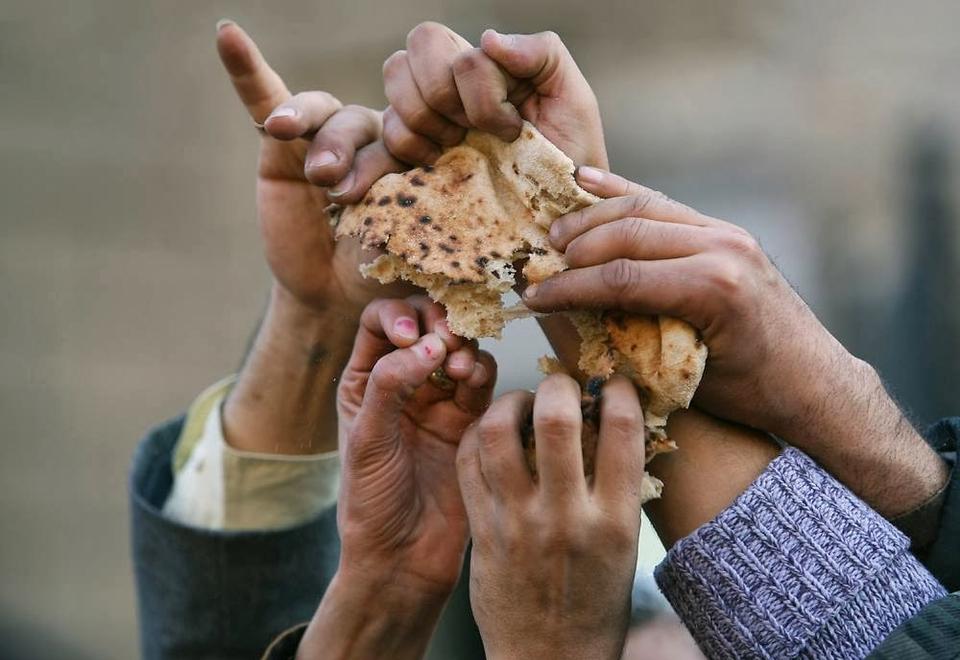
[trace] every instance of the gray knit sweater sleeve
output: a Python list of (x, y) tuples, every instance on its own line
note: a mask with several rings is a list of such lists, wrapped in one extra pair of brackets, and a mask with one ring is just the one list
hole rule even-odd
[(908, 551), (909, 540), (800, 451), (788, 448), (728, 509), (674, 546), (656, 572), (657, 583), (709, 658), (844, 658), (864, 658), (896, 627), (946, 591)]

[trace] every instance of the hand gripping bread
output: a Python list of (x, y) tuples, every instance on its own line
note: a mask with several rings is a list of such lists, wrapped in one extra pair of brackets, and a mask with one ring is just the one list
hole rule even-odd
[[(356, 236), (365, 248), (382, 250), (383, 254), (362, 268), (364, 274), (386, 283), (401, 279), (426, 289), (429, 295), (446, 307), (451, 331), (468, 338), (498, 337), (511, 314), (502, 305), (501, 296), (516, 283), (515, 263), (525, 260), (522, 275), (528, 282), (537, 283), (566, 268), (563, 255), (550, 245), (546, 233), (554, 219), (600, 200), (576, 185), (573, 162), (526, 121), (519, 138), (510, 144), (480, 131), (469, 131), (463, 143), (446, 150), (432, 167), (417, 168), (401, 174), (389, 174), (376, 181), (362, 202), (332, 212), (338, 238)], [(648, 431), (648, 454), (672, 448), (663, 431), (669, 412), (688, 406), (702, 374), (708, 352), (694, 329), (683, 321), (662, 317), (629, 315), (617, 312), (576, 311), (568, 314), (583, 339), (579, 367), (588, 378), (606, 378), (616, 371), (632, 378), (641, 392)]]

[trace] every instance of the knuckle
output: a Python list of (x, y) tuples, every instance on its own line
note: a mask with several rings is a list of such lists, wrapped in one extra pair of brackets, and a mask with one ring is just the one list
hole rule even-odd
[(602, 421), (605, 427), (619, 435), (628, 436), (635, 435), (640, 432), (643, 424), (642, 414), (638, 406), (620, 405), (611, 406), (604, 410)]
[(436, 38), (445, 35), (447, 28), (439, 23), (431, 21), (424, 21), (417, 25), (408, 32), (406, 39), (407, 48), (412, 48), (417, 45), (431, 41)]
[(497, 409), (491, 409), (481, 419), (477, 426), (478, 434), (481, 442), (488, 444), (502, 438), (516, 433), (518, 429), (518, 420), (514, 419), (510, 414), (503, 410)]
[(548, 410), (539, 412), (536, 416), (535, 423), (535, 432), (538, 436), (555, 437), (567, 435), (578, 430), (583, 418), (578, 407), (576, 410), (566, 406), (554, 406)]
[(481, 67), (484, 63), (485, 54), (480, 49), (472, 48), (458, 54), (453, 61), (452, 66), (455, 75), (460, 75), (468, 73)]
[(757, 240), (747, 231), (737, 228), (738, 229), (725, 232), (723, 242), (726, 248), (739, 257), (744, 257), (753, 259), (762, 254), (762, 250)]
[(708, 277), (713, 288), (726, 298), (739, 293), (743, 285), (743, 268), (737, 261), (730, 259), (723, 259), (711, 269)]
[(408, 127), (419, 133), (427, 133), (433, 125), (433, 112), (427, 107), (418, 103), (415, 107), (408, 109), (403, 118)]
[(382, 359), (377, 362), (372, 371), (370, 377), (372, 383), (378, 388), (385, 391), (395, 391), (402, 390), (405, 385), (401, 367), (392, 360)]
[(618, 226), (615, 231), (616, 233), (615, 238), (620, 241), (622, 245), (641, 244), (646, 241), (651, 230), (651, 223), (640, 219), (629, 219), (618, 221)]
[(631, 215), (638, 217), (642, 217), (644, 213), (659, 201), (665, 201), (666, 197), (662, 192), (651, 190), (647, 190), (641, 192), (635, 193), (629, 197), (629, 210)]
[(617, 259), (604, 264), (601, 268), (600, 273), (602, 285), (618, 296), (625, 294), (629, 291), (637, 276), (634, 262), (627, 259)]
[(403, 50), (398, 50), (391, 54), (384, 62), (382, 69), (383, 75), (385, 78), (393, 75), (398, 71), (400, 66), (406, 66), (407, 51)]

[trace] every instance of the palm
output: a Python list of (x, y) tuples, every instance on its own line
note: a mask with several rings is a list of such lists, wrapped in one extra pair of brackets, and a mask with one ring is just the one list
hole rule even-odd
[[(385, 434), (385, 441), (376, 444), (391, 450), (348, 457), (343, 477), (344, 490), (348, 489), (353, 497), (344, 500), (344, 506), (356, 506), (362, 509), (353, 519), (363, 519), (363, 538), (374, 540), (378, 554), (417, 569), (416, 577), (425, 584), (446, 588), (459, 573), (468, 527), (456, 477), (455, 460), (460, 436), (475, 417), (454, 403), (449, 393), (428, 384), (421, 386), (404, 408), (400, 423), (390, 428), (381, 428), (374, 420), (376, 410), (365, 419), (360, 407), (365, 383), (365, 376), (345, 374), (340, 405), (342, 433)], [(344, 536), (351, 533), (349, 529), (343, 529)]]
[(323, 190), (307, 181), (304, 175), (304, 160), (307, 148), (306, 141), (281, 142), (265, 137), (262, 141), (257, 178), (257, 196), (258, 212), (268, 263), (278, 282), (304, 304), (315, 307), (324, 306), (329, 300), (350, 300), (360, 308), (376, 295), (376, 284), (363, 279), (358, 270), (361, 254), (355, 242), (335, 242), (324, 212), (329, 203)]

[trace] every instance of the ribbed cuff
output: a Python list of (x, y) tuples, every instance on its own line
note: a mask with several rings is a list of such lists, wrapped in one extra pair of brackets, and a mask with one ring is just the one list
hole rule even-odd
[(943, 588), (908, 552), (908, 539), (798, 450), (789, 449), (771, 463), (761, 475), (728, 509), (674, 546), (656, 572), (657, 583), (709, 658), (864, 658), (891, 630), (931, 601), (946, 594)]

